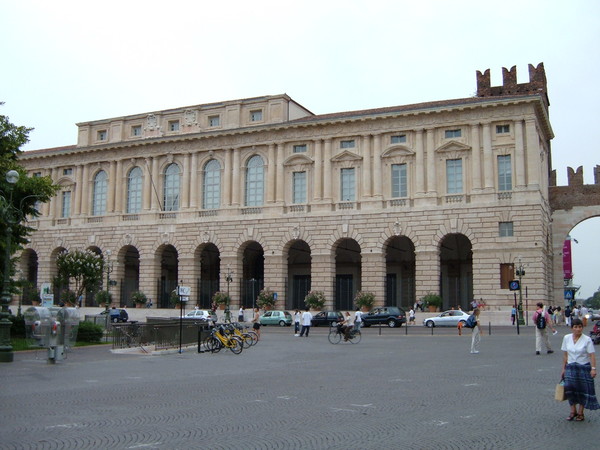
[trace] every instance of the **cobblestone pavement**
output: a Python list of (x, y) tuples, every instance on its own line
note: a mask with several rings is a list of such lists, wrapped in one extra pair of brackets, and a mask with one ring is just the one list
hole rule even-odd
[(454, 329), (432, 331), (416, 326), (409, 329), (363, 329), (362, 343), (330, 345), (324, 328), (312, 328), (309, 338), (294, 337), (289, 328), (264, 327), (260, 343), (236, 356), (230, 352), (197, 354), (196, 350), (152, 356), (111, 353), (107, 346), (76, 348), (65, 361), (49, 366), (42, 351), (16, 353), (14, 363), (0, 365), (1, 449), (434, 449), (534, 449), (595, 448), (600, 438), (600, 411), (586, 411), (586, 422), (565, 422), (569, 405), (553, 401), (554, 388), (560, 374), (561, 354), (559, 347), (565, 327), (551, 341), (556, 353), (535, 356), (533, 328), (522, 328), (518, 337), (513, 327), (494, 328), (492, 336), (483, 335), (480, 354), (470, 354), (470, 330), (459, 337)]

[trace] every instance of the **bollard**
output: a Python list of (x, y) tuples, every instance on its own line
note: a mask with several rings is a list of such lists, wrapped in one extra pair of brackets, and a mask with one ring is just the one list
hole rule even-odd
[(488, 335), (491, 335), (491, 322), (489, 322), (488, 325)]
[(409, 334), (408, 333), (408, 324), (405, 324), (405, 335)]

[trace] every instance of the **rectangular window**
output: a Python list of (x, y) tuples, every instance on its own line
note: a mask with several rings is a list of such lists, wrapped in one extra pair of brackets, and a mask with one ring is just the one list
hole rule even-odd
[(451, 160), (446, 160), (446, 170), (447, 192), (449, 194), (458, 194), (463, 192), (462, 169), (462, 159), (455, 159)]
[(460, 129), (453, 129), (451, 130), (445, 130), (445, 137), (446, 139), (451, 138), (460, 138), (462, 135), (462, 130)]
[(506, 264), (500, 264), (500, 277), (501, 289), (509, 289), (509, 284), (514, 278), (514, 264), (510, 263)]
[(401, 197), (407, 197), (407, 177), (406, 164), (392, 164), (392, 197), (396, 198)]
[(340, 143), (340, 148), (345, 149), (350, 148), (354, 148), (355, 146), (355, 140), (342, 140)]
[(499, 155), (497, 159), (498, 163), (498, 187), (499, 191), (512, 191), (512, 174), (511, 155)]
[(293, 148), (293, 153), (305, 153), (307, 150), (307, 146), (306, 144), (303, 144), (299, 145), (294, 145)]
[(105, 141), (107, 138), (107, 131), (105, 130), (99, 130), (97, 133), (97, 140), (100, 141)]
[(215, 127), (220, 126), (220, 116), (216, 115), (214, 116), (209, 116), (208, 119), (209, 127)]
[(510, 127), (508, 124), (504, 124), (502, 125), (497, 125), (496, 128), (496, 133), (499, 134), (505, 134), (510, 132)]
[(499, 222), (499, 236), (502, 237), (511, 237), (514, 235), (513, 232), (513, 222)]
[(131, 126), (131, 136), (137, 137), (142, 135), (142, 127), (141, 125)]
[(341, 169), (341, 201), (355, 201), (355, 168), (347, 168), (345, 169)]
[(73, 174), (73, 169), (71, 168), (65, 168), (67, 169), (63, 169), (63, 175), (65, 176), (69, 176)]
[(70, 217), (71, 205), (71, 191), (63, 191), (62, 194), (62, 200), (61, 217), (64, 218)]
[(33, 177), (40, 177), (42, 176), (42, 172), (34, 172), (33, 175)]
[(179, 131), (180, 127), (180, 125), (179, 120), (173, 120), (168, 122), (168, 129), (170, 132), (174, 132)]
[(391, 136), (391, 144), (392, 144), (406, 143), (406, 135), (404, 134), (400, 135), (397, 135)]
[(262, 110), (255, 110), (250, 112), (250, 121), (253, 122), (262, 121), (263, 119), (263, 117)]
[(293, 203), (297, 204), (300, 203), (306, 203), (307, 199), (306, 171), (300, 172), (293, 172)]

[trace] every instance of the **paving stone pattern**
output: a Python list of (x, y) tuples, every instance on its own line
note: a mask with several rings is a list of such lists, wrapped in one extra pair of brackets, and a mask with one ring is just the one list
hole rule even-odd
[[(107, 347), (75, 348), (65, 361), (52, 365), (46, 363), (44, 351), (17, 353), (13, 364), (0, 364), (1, 449), (461, 449), (535, 449), (594, 448), (600, 438), (600, 411), (587, 411), (584, 423), (565, 422), (569, 405), (553, 401), (554, 388), (560, 374), (561, 353), (535, 355), (533, 328), (522, 328), (519, 336), (512, 327), (494, 327), (492, 336), (483, 335), (480, 354), (470, 355), (470, 330), (458, 337), (455, 329), (435, 329), (434, 334), (422, 327), (395, 329), (363, 329), (362, 343), (330, 345), (324, 328), (312, 328), (309, 338), (294, 337), (290, 328), (264, 327), (260, 344), (237, 355), (227, 352), (198, 354), (195, 350), (149, 357), (138, 353), (112, 354)], [(559, 335), (550, 339), (557, 351), (566, 328), (561, 327)]]

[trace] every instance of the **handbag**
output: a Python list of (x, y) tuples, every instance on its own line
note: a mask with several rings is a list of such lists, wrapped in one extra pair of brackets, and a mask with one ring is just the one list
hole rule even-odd
[(554, 397), (556, 401), (565, 401), (566, 399), (564, 387), (564, 380), (561, 380), (556, 386), (555, 391), (555, 395)]

